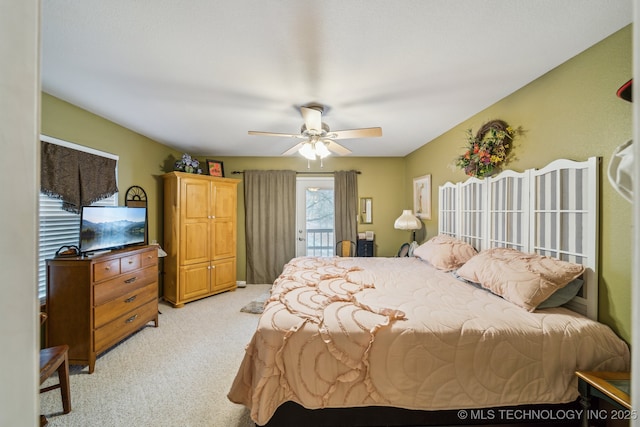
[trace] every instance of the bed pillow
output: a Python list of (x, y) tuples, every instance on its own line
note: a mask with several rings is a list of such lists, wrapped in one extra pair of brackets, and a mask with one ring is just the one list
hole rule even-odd
[(584, 270), (584, 266), (536, 254), (524, 253), (514, 249), (506, 248), (496, 248), (483, 251), (471, 259), (456, 271), (459, 276), (470, 281), (479, 283), (485, 288), (511, 302), (529, 311), (534, 311), (539, 304), (544, 301), (555, 292), (582, 274)]
[[(545, 300), (537, 306), (536, 310), (542, 309), (559, 307), (571, 301), (578, 293), (582, 287), (584, 282), (581, 278), (576, 278), (563, 287), (554, 292)], [(470, 285), (478, 289), (491, 293), (488, 289), (484, 288), (478, 283), (465, 279), (458, 275), (457, 271), (452, 271), (451, 274), (457, 280)]]
[(565, 286), (557, 290), (550, 296), (544, 301), (540, 303), (537, 307), (537, 309), (540, 309), (558, 307), (564, 305), (575, 297), (581, 289), (584, 282), (581, 278), (576, 278)]
[(457, 274), (457, 271), (452, 271), (451, 274), (455, 279), (464, 283), (472, 286), (483, 291), (488, 292), (488, 290), (484, 288), (478, 283), (467, 280), (463, 278)]
[(478, 253), (471, 245), (467, 243), (447, 235), (439, 235), (432, 238), (425, 243), (421, 245), (414, 250), (413, 255), (422, 259), (428, 262), (438, 269), (446, 271), (455, 270)]

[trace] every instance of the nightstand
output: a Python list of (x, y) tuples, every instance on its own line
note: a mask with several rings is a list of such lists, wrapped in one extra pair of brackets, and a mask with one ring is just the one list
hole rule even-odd
[[(630, 372), (595, 372), (577, 371), (576, 375), (578, 378), (578, 389), (581, 397), (580, 402), (584, 410), (582, 418), (582, 427), (589, 427), (593, 421), (597, 425), (606, 425), (609, 420), (628, 420), (637, 418), (636, 412), (632, 410), (630, 395)], [(609, 411), (598, 409), (598, 401), (593, 401), (594, 398), (603, 400), (612, 405), (614, 409)]]
[(374, 257), (374, 241), (367, 239), (358, 239), (357, 244), (357, 257)]

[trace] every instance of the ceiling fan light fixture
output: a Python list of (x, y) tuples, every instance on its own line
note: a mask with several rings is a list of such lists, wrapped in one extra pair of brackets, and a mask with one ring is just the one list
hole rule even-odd
[(323, 141), (317, 141), (315, 144), (315, 151), (316, 155), (322, 159), (330, 155), (331, 153)]
[(301, 155), (309, 160), (315, 160), (316, 158), (316, 153), (314, 149), (314, 148), (310, 142), (305, 142), (302, 146), (298, 151)]
[(291, 137), (302, 140), (283, 153), (283, 155), (290, 155), (295, 153), (296, 151), (310, 162), (320, 158), (322, 168), (322, 160), (332, 154), (337, 154), (343, 156), (351, 153), (350, 150), (336, 142), (337, 139), (344, 139), (378, 137), (382, 136), (382, 130), (380, 127), (370, 128), (361, 128), (345, 130), (331, 131), (329, 126), (322, 121), (322, 117), (326, 110), (324, 106), (317, 104), (311, 104), (300, 107), (301, 114), (304, 120), (299, 134), (280, 133), (256, 131), (249, 131), (249, 135), (256, 135), (282, 137)]

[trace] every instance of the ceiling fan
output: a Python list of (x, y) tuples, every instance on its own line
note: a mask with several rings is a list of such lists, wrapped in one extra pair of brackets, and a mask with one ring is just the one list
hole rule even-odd
[(348, 149), (334, 141), (340, 139), (374, 137), (378, 137), (382, 136), (382, 131), (381, 127), (364, 128), (347, 130), (331, 131), (328, 125), (322, 121), (322, 115), (325, 110), (324, 106), (315, 104), (300, 107), (304, 123), (299, 134), (279, 133), (255, 131), (248, 131), (249, 135), (254, 135), (284, 137), (299, 139), (304, 139), (283, 153), (283, 155), (290, 155), (297, 152), (309, 160), (314, 160), (318, 157), (322, 159), (333, 153), (340, 155), (346, 155), (352, 152)]

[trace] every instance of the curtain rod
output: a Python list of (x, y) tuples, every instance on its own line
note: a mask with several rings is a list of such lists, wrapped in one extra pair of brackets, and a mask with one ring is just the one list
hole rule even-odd
[[(296, 174), (301, 174), (306, 175), (304, 174), (323, 175), (333, 174), (336, 172), (322, 172), (324, 171), (318, 172), (309, 172), (305, 171), (305, 172), (296, 171)], [(235, 174), (242, 174), (245, 172), (243, 171), (233, 171), (230, 173)], [(358, 174), (361, 174), (361, 171), (354, 171)]]

